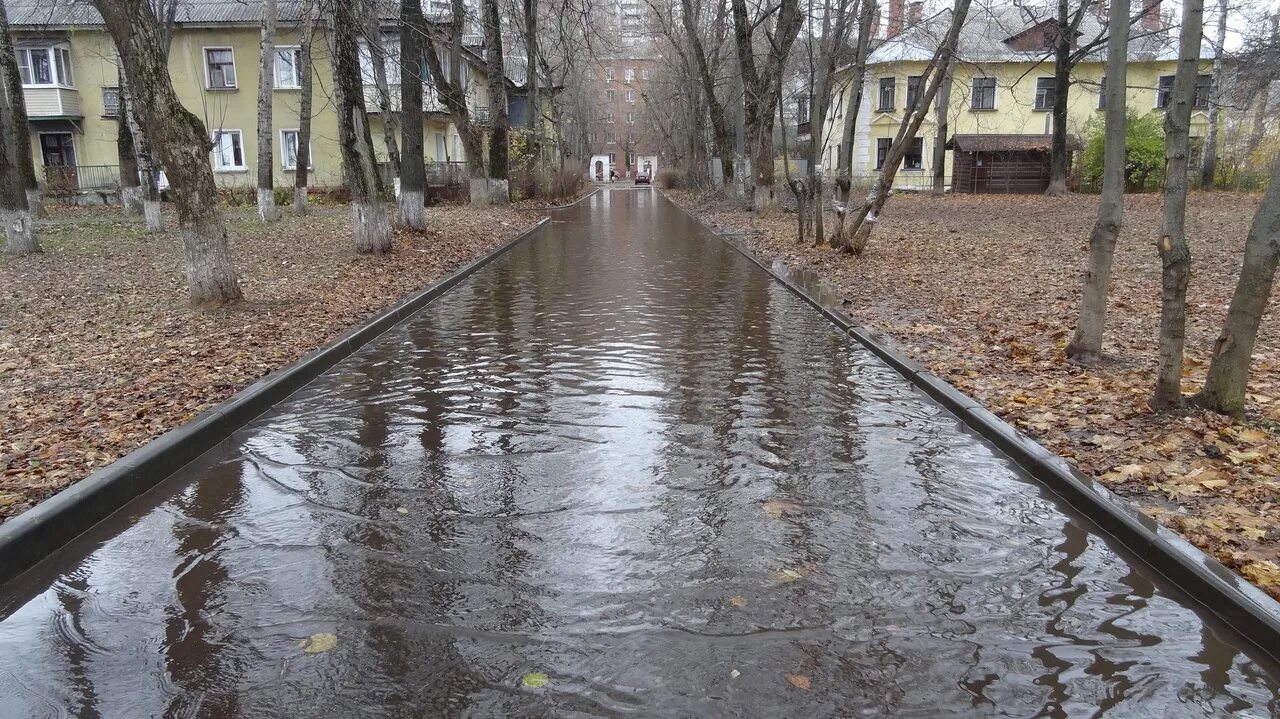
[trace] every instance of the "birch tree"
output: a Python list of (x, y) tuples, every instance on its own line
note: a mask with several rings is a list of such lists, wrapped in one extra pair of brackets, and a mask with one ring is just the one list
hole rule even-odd
[(45, 216), (43, 192), (37, 178), (31, 149), (24, 95), (22, 91), (22, 81), (8, 24), (7, 13), (3, 0), (0, 0), (0, 76), (9, 98), (9, 111), (11, 115), (10, 131), (14, 154), (10, 156), (10, 162), (15, 164), (20, 182), (20, 187), (25, 196), (24, 211), (37, 218)]
[[(1092, 365), (1100, 361), (1114, 253), (1118, 236), (1123, 224), (1126, 154), (1126, 105), (1128, 54), (1128, 32), (1112, 32), (1109, 37), (1104, 94), (1105, 109), (1103, 186), (1096, 220), (1089, 239), (1089, 259), (1075, 334), (1065, 350), (1067, 358), (1078, 363)], [(1111, 0), (1108, 23), (1119, 28), (1128, 22), (1129, 0)]]
[(307, 214), (309, 171), (311, 161), (310, 150), (313, 103), (313, 72), (312, 52), (315, 23), (315, 5), (313, 0), (307, 3), (304, 12), (300, 46), (298, 67), (300, 90), (297, 144), (295, 157), (293, 209), (298, 216)]
[(361, 25), (356, 0), (336, 0), (332, 26), (334, 75), (338, 98), (338, 138), (350, 192), (357, 253), (385, 255), (391, 251), (391, 227), (386, 208), (381, 200), (382, 187), (376, 164), (364, 100), (359, 58), (358, 32)]
[(971, 0), (956, 0), (946, 35), (922, 72), (919, 83), (925, 88), (908, 107), (868, 194), (860, 207), (852, 213), (847, 207), (842, 217), (837, 240), (841, 249), (859, 255), (864, 249), (889, 197), (893, 182), (907, 149), (911, 146), (938, 92), (939, 86), (946, 75), (945, 71), (956, 52), (959, 33), (967, 17)]
[(823, 206), (822, 159), (826, 141), (824, 133), (826, 119), (838, 64), (844, 57), (843, 53), (856, 11), (858, 0), (823, 0), (819, 10), (821, 27), (816, 44), (811, 22), (811, 31), (806, 36), (806, 47), (808, 58), (808, 120), (810, 127), (810, 138), (807, 175), (802, 190), (807, 195), (805, 203), (810, 210), (810, 215), (804, 222), (813, 226), (814, 245), (820, 245), (824, 243)]
[(403, 150), (400, 169), (400, 191), (398, 199), (398, 215), (400, 223), (407, 227), (422, 229), (426, 225), (425, 196), (425, 164), (423, 146), (423, 84), (420, 71), (422, 64), (422, 44), (421, 29), (425, 24), (420, 0), (401, 0), (400, 11), (401, 108), (402, 112), (401, 130)]
[(387, 67), (387, 48), (383, 38), (380, 14), (380, 5), (378, 0), (353, 0), (364, 3), (365, 35), (382, 124), (383, 140), (394, 184), (399, 182), (401, 158), (396, 138), (399, 123), (393, 105), (390, 91)]
[[(748, 12), (746, 0), (731, 0), (732, 13), (739, 70), (744, 92), (743, 97), (746, 137), (752, 159), (754, 178), (753, 207), (758, 212), (771, 208), (775, 203), (774, 158), (773, 135), (775, 110), (781, 98), (777, 90), (778, 82), (791, 48), (804, 22), (804, 15), (800, 10), (798, 0), (779, 0), (778, 4), (763, 9), (761, 15), (753, 19)], [(764, 48), (763, 55), (757, 63), (757, 45)], [(757, 30), (764, 36), (758, 39)]]
[(141, 215), (144, 211), (143, 203), (144, 193), (139, 178), (139, 171), (137, 159), (137, 149), (128, 118), (132, 110), (128, 107), (126, 95), (123, 91), (124, 81), (123, 69), (118, 70), (118, 92), (117, 129), (117, 156), (120, 178), (120, 199), (126, 215)]
[(1178, 408), (1182, 405), (1181, 385), (1185, 343), (1186, 296), (1192, 258), (1184, 224), (1187, 191), (1190, 120), (1200, 66), (1200, 53), (1203, 31), (1203, 0), (1184, 0), (1177, 66), (1170, 102), (1164, 121), (1166, 140), (1166, 164), (1164, 180), (1162, 233), (1157, 245), (1162, 266), (1158, 372), (1151, 406), (1156, 409)]
[(1218, 13), (1214, 45), (1214, 57), (1212, 66), (1208, 102), (1209, 107), (1208, 132), (1204, 143), (1201, 166), (1200, 187), (1205, 188), (1213, 187), (1216, 173), (1222, 90), (1225, 72), (1224, 55), (1226, 51), (1227, 25), (1229, 14), (1228, 0), (1218, 0)]
[[(35, 236), (19, 154), (25, 152), (30, 158), (30, 148), (19, 142), (18, 137), (28, 137), (24, 111), (17, 109), (24, 101), (20, 86), (15, 94), (12, 84), (6, 81), (0, 87), (0, 221), (4, 224), (7, 252), (22, 255), (39, 253), (41, 249)], [(0, 2), (0, 32), (8, 43), (8, 22)], [(0, 47), (0, 52), (5, 52), (5, 63), (13, 61), (12, 47)]]
[(1269, 185), (1252, 223), (1246, 242), (1242, 269), (1221, 333), (1215, 344), (1205, 386), (1193, 399), (1193, 404), (1222, 413), (1238, 415), (1243, 413), (1252, 353), (1261, 321), (1271, 294), (1280, 254), (1280, 156), (1273, 158)]
[[(507, 205), (509, 201), (509, 125), (500, 17), (497, 0), (482, 0), (483, 23), (486, 48), (486, 63), (491, 124), (489, 137), (488, 178), (485, 184), (482, 205)], [(473, 182), (471, 202), (476, 203), (477, 198)]]
[(171, 82), (164, 50), (166, 46), (160, 24), (148, 0), (94, 0), (94, 5), (102, 17), (124, 65), (129, 84), (135, 91), (130, 99), (140, 120), (151, 130), (156, 149), (170, 178), (183, 246), (190, 299), (194, 305), (217, 306), (240, 299), (243, 295), (232, 260), (209, 157), (210, 139), (204, 123), (182, 105)]
[(274, 199), (274, 165), (272, 111), (274, 82), (275, 38), (277, 14), (275, 0), (262, 0), (259, 57), (259, 68), (257, 108), (257, 208), (261, 222), (272, 222), (280, 218)]

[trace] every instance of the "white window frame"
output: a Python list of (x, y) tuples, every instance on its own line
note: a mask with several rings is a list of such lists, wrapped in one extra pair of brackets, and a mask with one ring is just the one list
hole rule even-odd
[(614, 113), (610, 111), (605, 114), (605, 122), (611, 124), (615, 122), (615, 118)]
[(630, 88), (626, 89), (626, 102), (634, 104), (635, 102), (635, 90)]
[(627, 114), (627, 124), (635, 124), (635, 113), (630, 110)]
[[(235, 58), (234, 47), (230, 46), (204, 46), (202, 49), (202, 61), (204, 70), (205, 86), (205, 90), (218, 91), (237, 90), (239, 77), (238, 68)], [(230, 85), (214, 87), (211, 83), (211, 70), (209, 56), (209, 51), (220, 51), (225, 50), (231, 52), (231, 61), (232, 73), (234, 77), (234, 83)]]
[[(1058, 90), (1056, 86), (1056, 76), (1039, 76), (1036, 78), (1035, 93), (1033, 99), (1032, 110), (1039, 112), (1045, 112), (1052, 111), (1055, 103)], [(1041, 93), (1041, 81), (1050, 80), (1054, 82), (1054, 102), (1051, 102), (1044, 106), (1040, 105), (1039, 101)]]
[[(1154, 109), (1158, 109), (1167, 110), (1172, 103), (1173, 84), (1176, 79), (1176, 75), (1158, 75), (1155, 87)], [(1161, 106), (1161, 95), (1162, 91), (1161, 87), (1162, 79), (1167, 78), (1175, 78), (1170, 83), (1168, 91), (1169, 95), (1169, 102)]]
[[(969, 111), (984, 112), (990, 112), (998, 109), (999, 81), (995, 76), (985, 75), (977, 75), (971, 77), (970, 89), (971, 97)], [(975, 86), (974, 83), (978, 80), (992, 80), (992, 100), (990, 108), (982, 108), (974, 107), (973, 104)]]
[[(273, 64), (273, 89), (280, 90), (292, 90), (301, 89), (301, 70), (299, 66), (301, 59), (301, 45), (276, 45), (274, 49)], [(293, 84), (288, 84), (281, 82), (279, 55), (282, 51), (292, 53), (294, 59), (293, 74)]]
[(634, 82), (635, 78), (635, 67), (626, 67), (624, 73), (624, 78), (626, 83), (630, 83)]
[[(243, 131), (238, 129), (224, 128), (213, 131), (211, 135), (211, 141), (213, 145), (211, 152), (212, 165), (215, 172), (224, 173), (230, 173), (247, 172), (247, 157)], [(220, 166), (219, 161), (218, 139), (220, 135), (239, 135), (240, 152), (242, 165)]]
[(606, 67), (604, 70), (604, 82), (614, 82), (614, 69), (610, 67)]
[[(65, 44), (55, 44), (42, 46), (21, 46), (14, 49), (19, 68), (19, 75), (25, 67), (28, 74), (32, 75), (31, 53), (39, 53), (44, 55), (48, 63), (52, 82), (46, 83), (39, 83), (22, 81), (22, 87), (27, 88), (57, 88), (74, 89), (74, 72), (72, 65), (69, 46)], [(56, 52), (66, 53), (65, 68), (69, 77), (63, 77), (57, 58)]]
[(608, 89), (605, 91), (606, 95), (606, 102), (613, 102), (615, 99), (615, 91), (612, 89)]
[[(291, 165), (287, 163), (286, 144), (285, 139), (286, 133), (293, 133), (295, 136), (299, 134), (299, 129), (295, 128), (282, 128), (279, 130), (280, 142), (280, 146), (281, 166), (283, 170), (296, 171), (296, 151), (295, 154), (295, 163)], [(310, 172), (314, 170), (314, 154), (312, 151), (313, 145), (309, 138), (309, 149), (308, 156), (309, 164), (307, 168)]]

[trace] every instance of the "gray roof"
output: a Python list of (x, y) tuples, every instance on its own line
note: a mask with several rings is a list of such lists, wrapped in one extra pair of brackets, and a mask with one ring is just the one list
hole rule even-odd
[[(1031, 0), (1018, 6), (1010, 4), (973, 6), (961, 30), (958, 53), (961, 62), (1025, 62), (1051, 58), (1048, 50), (1020, 51), (1012, 49), (1005, 40), (1054, 17), (1056, 4)], [(909, 27), (896, 37), (882, 42), (868, 57), (869, 64), (903, 61), (928, 61), (946, 32), (951, 18), (951, 9), (936, 13), (915, 26)], [(1153, 33), (1137, 22), (1131, 28), (1130, 61), (1172, 60), (1176, 58), (1177, 33), (1163, 28)], [(1087, 44), (1105, 33), (1105, 18), (1090, 13), (1082, 21), (1078, 31), (1080, 43)], [(1102, 61), (1106, 52), (1105, 42), (1093, 50), (1087, 59)], [(1207, 42), (1202, 48), (1201, 58), (1213, 58), (1213, 49)]]
[[(82, 26), (99, 26), (103, 24), (101, 17), (89, 0), (5, 0), (11, 26), (24, 29), (43, 28), (62, 28)], [(262, 0), (177, 0), (175, 20), (178, 25), (235, 24), (259, 24), (261, 17)], [(277, 16), (279, 21), (287, 23), (301, 22), (306, 10), (306, 0), (277, 0)], [(386, 19), (398, 18), (398, 2), (394, 0), (380, 0), (380, 16)], [(440, 19), (440, 14), (424, 8), (429, 19)]]

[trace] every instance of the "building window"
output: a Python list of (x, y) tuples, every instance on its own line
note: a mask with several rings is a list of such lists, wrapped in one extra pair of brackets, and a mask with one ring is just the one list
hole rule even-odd
[(214, 133), (213, 138), (213, 157), (214, 169), (218, 171), (241, 171), (246, 169), (244, 158), (242, 139), (242, 132), (238, 130), (221, 130)]
[(912, 107), (916, 104), (922, 78), (921, 76), (909, 76), (907, 80), (906, 107)]
[(972, 79), (971, 110), (993, 110), (995, 107), (996, 77), (976, 77)]
[(879, 170), (883, 168), (888, 153), (892, 143), (892, 138), (877, 138), (876, 164), (875, 169)]
[(642, 79), (646, 81), (651, 79), (651, 68), (642, 68), (641, 73)]
[(799, 95), (796, 99), (796, 110), (798, 122), (807, 122), (810, 115), (810, 97), (807, 95)]
[(1200, 74), (1197, 78), (1195, 89), (1194, 102), (1194, 107), (1208, 107), (1212, 80), (1211, 75), (1205, 74)]
[(616, 134), (612, 131), (607, 131), (605, 137), (605, 144), (616, 144)]
[(608, 156), (608, 163), (611, 165), (615, 164), (616, 160), (616, 153), (608, 153), (607, 158)]
[(1056, 100), (1056, 79), (1053, 77), (1039, 77), (1037, 80), (1034, 107), (1035, 110), (1051, 110)]
[(906, 170), (921, 170), (923, 166), (923, 138), (915, 137), (909, 145), (903, 157), (903, 168)]
[(67, 87), (74, 87), (71, 71), (71, 62), (69, 50), (61, 47), (41, 47), (37, 48), (17, 48), (16, 53), (23, 86), (50, 86), (57, 85)]
[(120, 113), (120, 102), (121, 96), (119, 87), (102, 87), (103, 117), (117, 117)]
[(635, 124), (635, 112), (627, 112), (627, 124)]
[(606, 123), (615, 123), (614, 113), (612, 112), (607, 112), (604, 119)]
[[(286, 129), (280, 131), (281, 139), (281, 148), (282, 168), (286, 170), (297, 170), (297, 156), (299, 133), (298, 129)], [(442, 135), (437, 132), (436, 136), (438, 153), (443, 155), (444, 140)], [(309, 142), (308, 163), (308, 169), (314, 169), (314, 157), (310, 150), (311, 146)]]
[(295, 89), (301, 87), (301, 74), (303, 70), (303, 61), (300, 47), (277, 46), (275, 50), (275, 67), (274, 82), (276, 88), (286, 88)]
[(610, 67), (606, 67), (604, 71), (604, 78), (606, 82), (612, 82), (614, 79), (614, 69)]
[(878, 110), (885, 111), (894, 109), (896, 88), (896, 78), (888, 77), (879, 79)]
[(233, 52), (232, 48), (204, 48), (206, 64), (207, 84), (208, 89), (233, 89), (237, 87)]
[(626, 101), (629, 103), (635, 103), (635, 91), (632, 89), (627, 89), (626, 92)]
[(606, 101), (613, 102), (615, 98), (615, 91), (611, 89), (605, 91)]
[(626, 83), (630, 83), (634, 81), (635, 77), (635, 67), (625, 67), (624, 78)]
[(1159, 76), (1158, 82), (1156, 100), (1156, 107), (1161, 109), (1169, 107), (1171, 100), (1175, 76), (1171, 75)]

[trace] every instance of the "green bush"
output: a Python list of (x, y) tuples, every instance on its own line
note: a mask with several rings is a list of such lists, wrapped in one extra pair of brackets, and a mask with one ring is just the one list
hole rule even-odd
[[(1162, 180), (1165, 155), (1165, 141), (1163, 127), (1163, 113), (1153, 112), (1141, 115), (1131, 110), (1127, 115), (1126, 130), (1126, 190), (1131, 191), (1145, 191), (1159, 186)], [(1103, 121), (1092, 119), (1086, 127), (1089, 139), (1084, 152), (1084, 186), (1087, 190), (1096, 192), (1101, 190), (1103, 173), (1105, 137)]]

